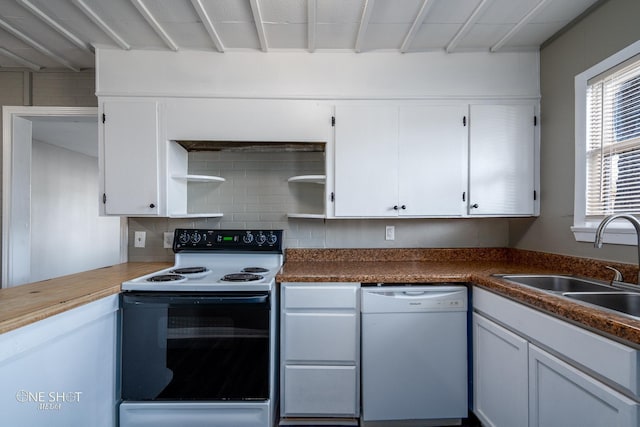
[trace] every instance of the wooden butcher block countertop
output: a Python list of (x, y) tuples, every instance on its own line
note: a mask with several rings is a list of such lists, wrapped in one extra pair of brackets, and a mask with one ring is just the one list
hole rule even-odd
[(518, 285), (493, 276), (493, 274), (569, 274), (604, 280), (610, 279), (611, 271), (606, 269), (606, 264), (621, 270), (625, 278), (636, 278), (638, 270), (635, 265), (607, 262), (589, 259), (513, 249), (492, 249), (290, 249), (286, 251), (285, 264), (276, 278), (278, 282), (307, 282), (416, 283), (458, 282), (473, 284), (547, 313), (587, 328), (598, 333), (640, 349), (640, 320), (599, 309), (581, 305), (566, 298), (528, 287)]
[(107, 296), (119, 293), (122, 282), (169, 267), (169, 263), (125, 263), (61, 277), (0, 290), (0, 333), (4, 333)]

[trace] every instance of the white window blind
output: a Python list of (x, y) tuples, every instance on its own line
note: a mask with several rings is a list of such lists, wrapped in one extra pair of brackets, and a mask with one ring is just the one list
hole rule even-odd
[(590, 80), (587, 87), (587, 146), (586, 167), (587, 171), (586, 206), (585, 215), (589, 217), (608, 215), (614, 213), (625, 213), (640, 214), (640, 58), (635, 59)]

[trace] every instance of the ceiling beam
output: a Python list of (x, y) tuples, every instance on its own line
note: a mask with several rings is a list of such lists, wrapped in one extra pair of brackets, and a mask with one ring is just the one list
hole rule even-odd
[(409, 50), (410, 46), (423, 23), (429, 11), (435, 2), (435, 0), (424, 0), (420, 10), (417, 15), (400, 48), (400, 53), (405, 53)]
[(508, 41), (538, 14), (549, 1), (550, 0), (540, 0), (538, 4), (531, 9), (521, 20), (517, 23), (496, 43), (490, 47), (490, 52), (496, 52), (502, 48)]
[(250, 0), (250, 4), (260, 44), (262, 52), (267, 52), (268, 46), (265, 28), (260, 9), (259, 0)]
[(225, 48), (216, 30), (212, 20), (202, 4), (202, 0), (191, 0), (192, 5), (213, 42), (219, 52), (224, 52)]
[(355, 52), (361, 52), (365, 37), (371, 17), (373, 9), (375, 4), (375, 0), (365, 0), (365, 4), (363, 8), (363, 11), (357, 36), (355, 46)]
[(81, 70), (59, 55), (55, 53), (40, 43), (2, 19), (0, 19), (0, 27), (25, 43), (62, 65), (71, 70), (78, 72)]
[(143, 2), (142, 0), (130, 0), (133, 4), (157, 34), (171, 50), (178, 51), (178, 46), (169, 35), (159, 22), (153, 15)]
[(93, 53), (90, 45), (82, 40), (43, 11), (35, 5), (30, 0), (17, 0), (18, 3), (34, 15), (71, 42), (78, 47), (90, 53)]
[(450, 41), (445, 48), (446, 53), (450, 53), (454, 51), (458, 44), (467, 34), (475, 23), (480, 17), (482, 12), (488, 7), (492, 0), (481, 0), (481, 1), (472, 13), (471, 15), (459, 30)]
[(19, 56), (8, 50), (4, 48), (0, 47), (0, 55), (10, 58), (23, 65), (35, 71), (40, 71), (43, 67)]
[(72, 0), (72, 3), (82, 11), (85, 15), (120, 47), (125, 50), (130, 50), (131, 46), (123, 39), (94, 11), (82, 0)]
[(309, 52), (314, 52), (316, 48), (317, 17), (317, 0), (307, 0), (307, 24), (308, 28), (307, 35), (307, 45)]

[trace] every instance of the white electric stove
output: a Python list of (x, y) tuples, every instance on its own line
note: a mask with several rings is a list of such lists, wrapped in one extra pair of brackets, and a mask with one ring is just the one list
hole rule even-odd
[(124, 427), (172, 427), (178, 425), (193, 427), (273, 427), (276, 416), (277, 390), (277, 337), (278, 301), (275, 277), (282, 264), (282, 230), (226, 230), (176, 229), (174, 236), (175, 263), (172, 267), (122, 283), (121, 402), (119, 406), (119, 426)]

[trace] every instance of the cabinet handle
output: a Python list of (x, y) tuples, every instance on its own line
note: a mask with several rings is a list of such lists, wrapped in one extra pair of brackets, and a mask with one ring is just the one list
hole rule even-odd
[(470, 206), (472, 208), (478, 208), (479, 207), (477, 203)]
[(156, 207), (154, 203), (152, 203), (149, 205), (150, 206), (148, 207), (152, 209)]
[(398, 205), (394, 205), (393, 208), (393, 210), (397, 210), (395, 211), (399, 210), (399, 209)]
[(401, 208), (402, 210), (406, 210), (406, 205), (402, 205)]

